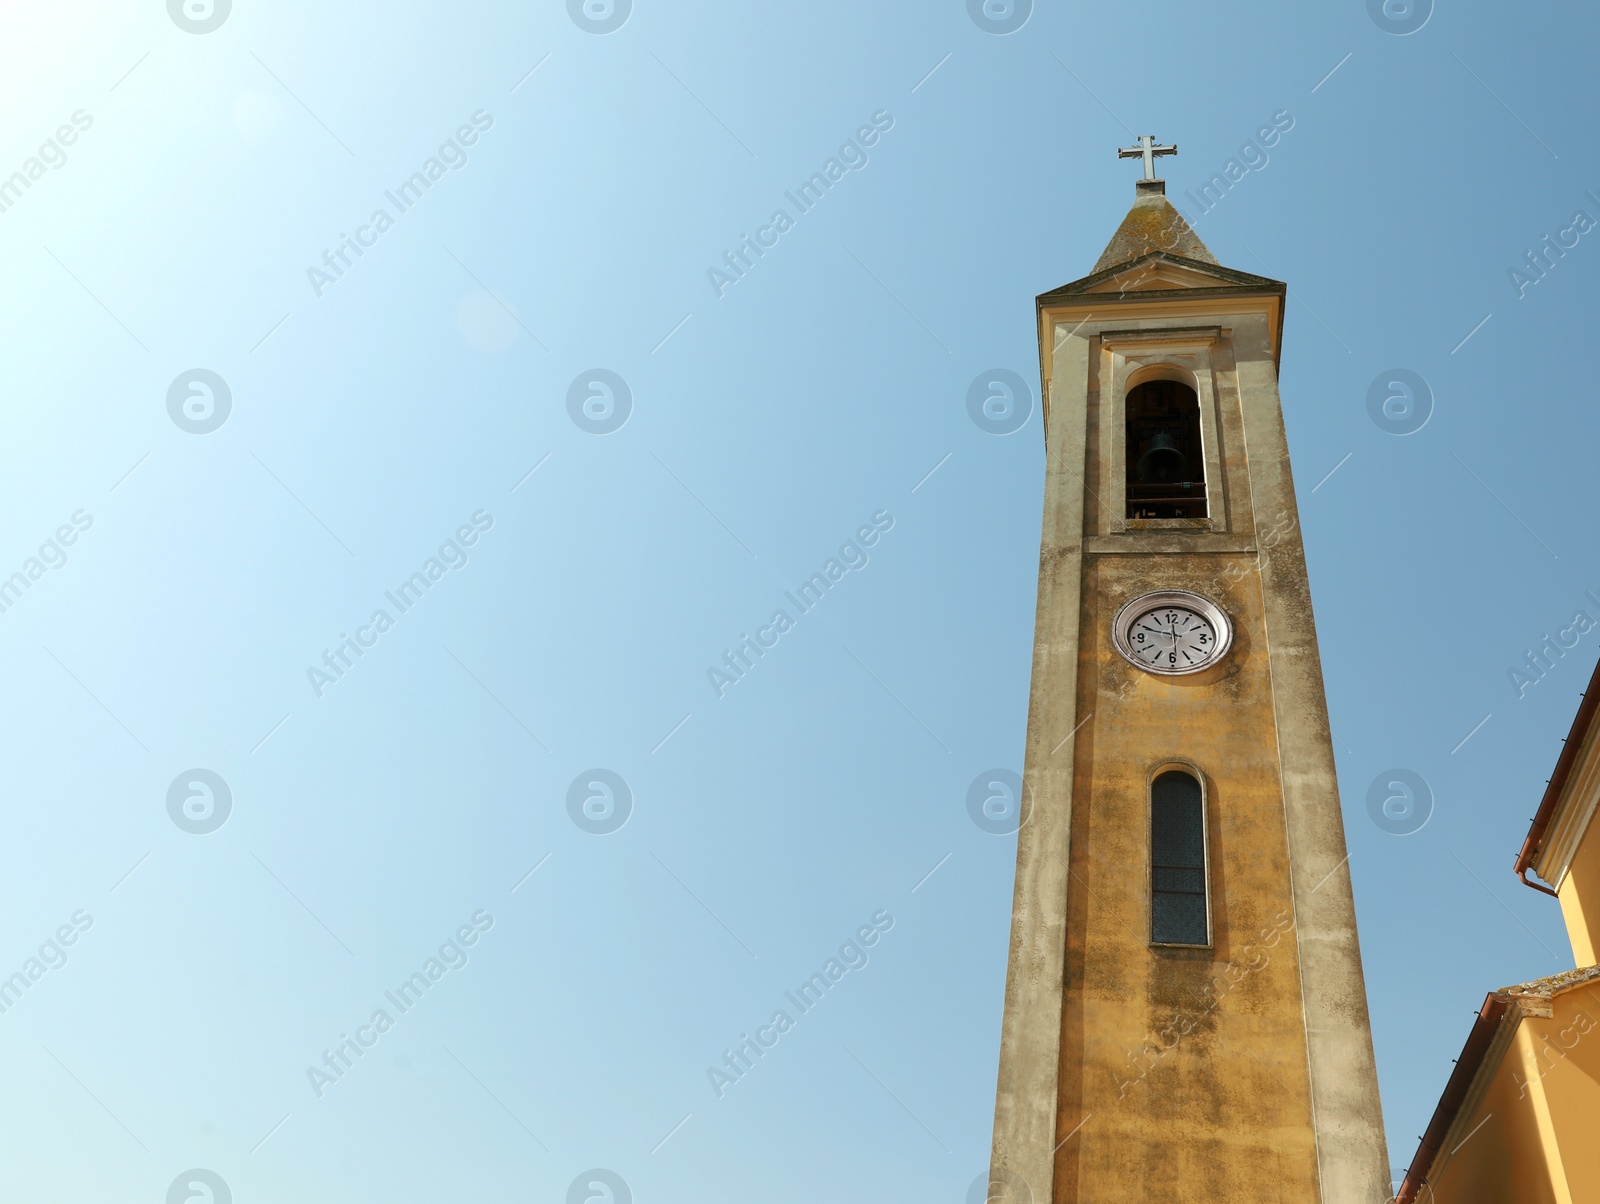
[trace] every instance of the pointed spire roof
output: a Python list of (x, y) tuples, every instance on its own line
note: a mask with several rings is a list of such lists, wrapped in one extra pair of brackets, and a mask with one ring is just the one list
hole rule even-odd
[(1274, 362), (1280, 354), (1287, 286), (1283, 282), (1222, 266), (1164, 194), (1164, 182), (1156, 178), (1137, 181), (1135, 201), (1092, 271), (1086, 276), (1039, 295), (1035, 301), (1040, 310), (1061, 307), (1080, 311), (1087, 305), (1096, 308), (1168, 303), (1182, 299), (1208, 303), (1224, 297), (1267, 297), (1273, 332), (1271, 346)]
[(1140, 181), (1135, 201), (1094, 267), (1093, 274), (1153, 252), (1161, 252), (1204, 263), (1220, 266), (1216, 259), (1164, 194), (1164, 183), (1159, 180)]

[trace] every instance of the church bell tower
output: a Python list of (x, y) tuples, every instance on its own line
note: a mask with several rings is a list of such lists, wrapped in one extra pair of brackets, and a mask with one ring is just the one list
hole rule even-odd
[(1145, 137), (1120, 155), (1144, 161), (1133, 205), (1090, 274), (1037, 298), (1047, 471), (1024, 787), (995, 1120), (989, 1199), (1014, 1204), (1113, 1204), (1159, 1200), (1267, 1204), (1382, 1204), (1391, 1193), (1330, 731), (1277, 380), (1286, 285), (1221, 266), (1166, 197), (1154, 157), (1176, 151)]

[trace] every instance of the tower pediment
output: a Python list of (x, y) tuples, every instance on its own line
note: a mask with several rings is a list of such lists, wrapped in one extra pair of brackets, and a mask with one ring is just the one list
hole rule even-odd
[(1055, 315), (1101, 313), (1115, 309), (1128, 316), (1173, 317), (1192, 311), (1197, 303), (1204, 312), (1223, 306), (1233, 313), (1241, 306), (1266, 312), (1271, 336), (1268, 349), (1275, 364), (1279, 356), (1287, 286), (1281, 281), (1220, 266), (1214, 259), (1201, 260), (1158, 249), (1112, 265), (1038, 296), (1035, 301), (1041, 314), (1051, 310)]
[(1157, 249), (1117, 263), (1040, 295), (1037, 300), (1041, 306), (1054, 302), (1088, 295), (1199, 289), (1239, 289), (1253, 291), (1282, 292), (1285, 286), (1273, 279), (1222, 267), (1212, 258), (1200, 260)]

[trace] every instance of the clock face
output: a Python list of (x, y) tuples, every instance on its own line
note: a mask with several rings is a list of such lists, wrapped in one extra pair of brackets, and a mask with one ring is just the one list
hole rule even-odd
[(1201, 596), (1184, 591), (1162, 591), (1134, 599), (1121, 609), (1113, 624), (1113, 642), (1122, 656), (1143, 670), (1160, 675), (1179, 675), (1198, 671), (1218, 662), (1231, 645), (1232, 627), (1222, 609)]
[(1173, 605), (1145, 612), (1133, 620), (1127, 636), (1136, 661), (1142, 665), (1164, 668), (1170, 671), (1197, 668), (1210, 661), (1217, 642), (1217, 634), (1213, 625), (1197, 611), (1181, 605)]

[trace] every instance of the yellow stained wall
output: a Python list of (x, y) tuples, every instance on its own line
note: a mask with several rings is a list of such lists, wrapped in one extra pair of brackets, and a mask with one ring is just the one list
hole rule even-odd
[(1456, 1149), (1443, 1151), (1418, 1200), (1422, 1204), (1582, 1204), (1600, 1199), (1600, 992), (1581, 986), (1554, 998), (1551, 1018), (1524, 1016), (1484, 1095), (1469, 1114), (1461, 1116), (1449, 1137)]
[(1600, 836), (1592, 819), (1581, 839), (1558, 893), (1577, 967), (1583, 967), (1597, 964), (1596, 944), (1600, 934)]
[[(1099, 1204), (1155, 1200), (1299, 1201), (1319, 1198), (1274, 715), (1265, 654), (1254, 635), (1263, 629), (1258, 574), (1240, 571), (1254, 556), (1097, 556), (1086, 566), (1078, 714), (1093, 716), (1079, 735), (1070, 863), (1059, 1136), (1083, 1124), (1058, 1154), (1056, 1200)], [(1213, 937), (1211, 950), (1150, 946), (1149, 780), (1153, 770), (1169, 760), (1187, 760), (1204, 774)], [(1236, 645), (1222, 665), (1193, 677), (1160, 678), (1135, 670), (1101, 637), (1122, 601), (1163, 588), (1189, 589), (1214, 599), (1234, 618)]]

